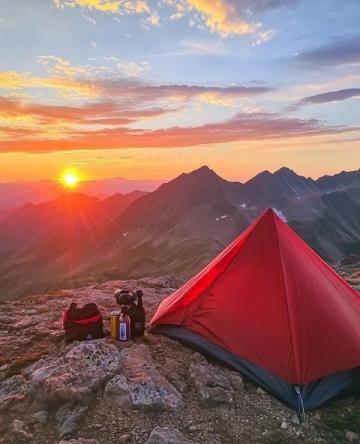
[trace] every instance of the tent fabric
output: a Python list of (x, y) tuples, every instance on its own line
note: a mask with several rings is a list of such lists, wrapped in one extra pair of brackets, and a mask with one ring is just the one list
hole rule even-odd
[[(153, 332), (157, 334), (162, 334), (179, 341), (194, 348), (207, 356), (227, 365), (250, 379), (258, 385), (294, 410), (301, 410), (300, 400), (295, 390), (295, 386), (291, 384), (279, 377), (256, 365), (217, 346), (201, 336), (194, 333), (189, 330), (182, 327), (167, 325), (160, 325), (154, 328)], [(360, 366), (352, 369), (341, 371), (304, 385), (299, 386), (302, 402), (305, 410), (315, 409), (328, 403), (330, 400), (352, 394), (360, 393)]]
[(350, 286), (288, 227), (270, 208), (261, 216), (203, 270), (186, 284), (162, 302), (150, 323), (151, 328), (162, 325), (182, 327), (204, 338), (214, 345), (259, 367), (291, 384), (305, 385), (329, 375), (360, 366), (360, 296)]

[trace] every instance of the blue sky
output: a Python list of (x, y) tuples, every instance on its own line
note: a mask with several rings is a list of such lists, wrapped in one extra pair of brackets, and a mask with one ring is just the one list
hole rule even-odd
[[(360, 166), (359, 128), (360, 80), (360, 2), (356, 0), (216, 0), (0, 0), (0, 180), (47, 177), (56, 174), (58, 169), (81, 164), (86, 176), (165, 177), (208, 163), (227, 177), (244, 179), (255, 172), (287, 164), (305, 174), (316, 175)], [(120, 160), (109, 162), (106, 170), (96, 164), (94, 151), (112, 159), (118, 155)], [(23, 172), (11, 167), (21, 156), (31, 168)], [(242, 158), (237, 170), (231, 161), (234, 157)], [(130, 153), (132, 161), (123, 162), (125, 152)], [(278, 155), (280, 145), (288, 147)], [(309, 146), (314, 151), (310, 161)], [(334, 157), (334, 145), (338, 151)]]

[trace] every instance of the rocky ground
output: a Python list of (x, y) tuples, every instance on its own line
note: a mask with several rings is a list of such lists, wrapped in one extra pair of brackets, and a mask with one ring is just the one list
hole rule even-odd
[[(123, 344), (110, 338), (68, 345), (64, 343), (61, 319), (63, 311), (73, 299), (80, 304), (94, 300), (104, 314), (105, 328), (109, 329), (109, 314), (114, 307), (113, 293), (117, 287), (143, 288), (148, 319), (152, 315), (159, 302), (182, 283), (174, 277), (133, 281), (114, 281), (92, 286), (31, 297), (25, 300), (0, 304), (0, 443), (118, 444), (123, 443), (170, 444), (203, 443), (327, 443), (360, 442), (360, 398), (350, 398), (332, 403), (329, 407), (308, 413), (306, 422), (300, 425), (296, 414), (238, 374), (206, 359), (197, 352), (165, 337), (148, 334), (135, 342)], [(336, 269), (360, 291), (360, 268), (358, 262), (342, 263)]]

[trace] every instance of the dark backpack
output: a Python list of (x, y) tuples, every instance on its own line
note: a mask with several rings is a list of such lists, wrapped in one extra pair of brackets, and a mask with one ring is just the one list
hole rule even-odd
[(102, 316), (96, 304), (92, 303), (86, 304), (83, 308), (78, 308), (76, 303), (72, 303), (68, 309), (64, 311), (63, 320), (63, 327), (65, 331), (65, 340), (68, 342), (75, 340), (85, 340), (98, 339), (104, 337)]

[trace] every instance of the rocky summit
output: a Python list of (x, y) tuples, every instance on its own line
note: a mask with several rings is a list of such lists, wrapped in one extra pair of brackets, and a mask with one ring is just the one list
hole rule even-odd
[[(20, 301), (0, 303), (0, 443), (73, 444), (143, 443), (152, 444), (229, 443), (325, 443), (360, 442), (360, 398), (349, 398), (335, 402), (322, 410), (307, 413), (306, 423), (300, 424), (297, 415), (275, 399), (235, 372), (207, 359), (196, 351), (166, 337), (150, 334), (129, 343), (121, 343), (109, 337), (110, 312), (115, 308), (113, 294), (116, 288), (143, 289), (148, 320), (154, 312), (159, 302), (182, 284), (181, 280), (169, 277), (113, 282), (35, 296)], [(92, 301), (96, 302), (103, 314), (106, 338), (98, 340), (65, 344), (62, 327), (62, 312), (74, 300), (80, 305)], [(360, 291), (360, 267), (356, 259), (341, 262), (336, 270)]]

